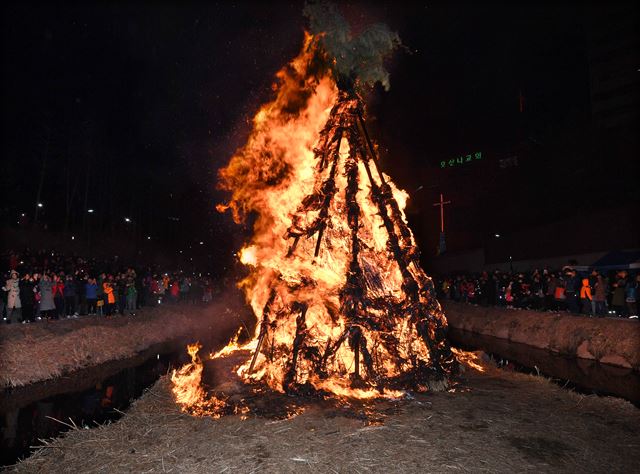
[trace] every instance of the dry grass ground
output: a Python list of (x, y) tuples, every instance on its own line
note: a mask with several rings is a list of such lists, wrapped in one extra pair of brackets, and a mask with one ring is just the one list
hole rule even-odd
[(252, 324), (254, 318), (249, 312), (239, 291), (230, 291), (207, 306), (189, 305), (166, 305), (145, 309), (134, 316), (98, 317), (83, 317), (78, 319), (47, 321), (24, 325), (0, 325), (0, 388), (18, 387), (62, 376), (77, 370), (115, 360), (127, 358), (155, 344), (173, 340), (197, 338), (201, 335), (224, 333), (235, 330), (241, 321), (245, 324)]
[(623, 473), (636, 472), (640, 463), (640, 410), (619, 399), (584, 396), (564, 390), (542, 378), (497, 370), (485, 364), (484, 374), (468, 367), (454, 391), (419, 395), (412, 399), (376, 402), (369, 405), (355, 405), (350, 408), (330, 408), (323, 404), (309, 404), (301, 415), (283, 420), (249, 414), (247, 419), (231, 416), (215, 419), (194, 417), (181, 413), (173, 401), (166, 376), (136, 402), (120, 421), (91, 430), (71, 430), (62, 437), (51, 441), (24, 462), (12, 468), (13, 472), (130, 473), (317, 472), (381, 472), (530, 472)]

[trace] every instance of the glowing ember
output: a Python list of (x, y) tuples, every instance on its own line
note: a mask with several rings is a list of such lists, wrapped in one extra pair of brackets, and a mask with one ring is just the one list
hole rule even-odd
[[(255, 218), (252, 240), (239, 252), (240, 261), (249, 267), (249, 276), (240, 283), (258, 320), (251, 342), (239, 346), (238, 333), (228, 346), (210, 357), (221, 358), (247, 350), (251, 355), (235, 369), (244, 381), (265, 384), (274, 391), (293, 393), (330, 393), (343, 398), (401, 397), (405, 390), (446, 389), (448, 375), (457, 365), (446, 339), (446, 320), (434, 292), (433, 283), (419, 265), (419, 253), (403, 212), (408, 195), (394, 186), (389, 177), (379, 170), (375, 149), (366, 132), (362, 98), (350, 87), (339, 88), (332, 72), (322, 65), (325, 58), (316, 38), (308, 34), (301, 54), (277, 74), (276, 98), (256, 113), (251, 136), (220, 173), (221, 188), (231, 192), (230, 202), (218, 210), (230, 210), (238, 223), (251, 213)], [(201, 405), (205, 397), (200, 385), (202, 365), (195, 355), (192, 362), (174, 374), (176, 399), (185, 406)]]

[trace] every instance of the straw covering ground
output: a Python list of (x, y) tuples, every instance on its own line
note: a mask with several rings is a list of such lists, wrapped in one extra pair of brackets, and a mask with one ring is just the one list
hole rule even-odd
[(13, 472), (150, 472), (199, 473), (232, 472), (533, 472), (633, 472), (640, 464), (640, 410), (619, 399), (580, 395), (555, 386), (543, 378), (501, 371), (481, 362), (485, 372), (467, 367), (454, 391), (419, 395), (412, 399), (378, 402), (368, 406), (334, 409), (312, 404), (301, 414), (287, 420), (249, 414), (244, 420), (239, 416), (229, 416), (218, 419), (198, 418), (181, 413), (174, 403), (167, 378), (163, 378), (131, 407), (120, 421), (91, 430), (73, 429), (62, 437), (51, 441), (25, 461), (13, 468)]

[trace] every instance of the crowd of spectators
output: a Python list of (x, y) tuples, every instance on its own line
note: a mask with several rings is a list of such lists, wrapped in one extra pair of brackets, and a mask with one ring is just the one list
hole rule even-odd
[(163, 272), (156, 268), (147, 267), (142, 269), (124, 265), (117, 258), (107, 261), (58, 254), (54, 251), (44, 251), (32, 252), (27, 249), (22, 253), (11, 252), (3, 256), (8, 272), (1, 276), (2, 286), (0, 293), (0, 314), (6, 323), (31, 323), (36, 321), (91, 316), (110, 318), (119, 315), (133, 316), (143, 308), (165, 303), (174, 304), (182, 303), (205, 304), (211, 301), (215, 290), (214, 283), (210, 277), (199, 274), (188, 275), (182, 272)]
[(487, 306), (499, 306), (546, 311), (567, 311), (573, 313), (580, 313), (595, 317), (615, 316), (638, 319), (637, 298), (640, 282), (640, 274), (631, 274), (625, 270), (612, 271), (606, 274), (594, 269), (587, 272), (579, 272), (568, 266), (556, 272), (548, 269), (527, 272), (483, 272), (479, 274), (462, 273), (436, 278), (436, 286), (441, 299), (450, 300)]
[[(117, 257), (107, 261), (64, 255), (48, 250), (32, 252), (27, 249), (23, 252), (10, 252), (3, 256), (3, 268), (9, 268), (8, 272), (0, 277), (3, 284), (0, 294), (0, 315), (6, 323), (29, 323), (37, 321), (87, 316), (112, 317), (119, 315), (133, 316), (143, 308), (163, 304), (176, 304), (180, 303), (205, 304), (211, 301), (218, 288), (209, 276), (162, 271), (156, 267), (136, 268), (122, 264)], [(483, 272), (479, 274), (462, 273), (435, 278), (439, 298), (485, 306), (499, 306), (546, 311), (565, 311), (598, 317), (611, 316), (637, 318), (637, 297), (640, 284), (640, 274), (630, 274), (625, 270), (613, 271), (606, 274), (597, 271), (579, 272), (570, 266), (556, 272), (548, 269), (527, 272)]]

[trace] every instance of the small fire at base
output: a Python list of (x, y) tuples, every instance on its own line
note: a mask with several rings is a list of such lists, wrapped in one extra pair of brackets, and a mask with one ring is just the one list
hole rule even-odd
[(226, 406), (225, 401), (213, 396), (208, 396), (202, 386), (202, 381), (203, 365), (198, 353), (202, 346), (199, 342), (187, 345), (187, 350), (192, 359), (191, 362), (178, 369), (173, 371), (171, 378), (173, 386), (172, 390), (177, 403), (183, 407), (189, 407), (189, 411), (193, 414), (217, 417), (222, 415)]
[[(249, 276), (240, 283), (257, 318), (256, 330), (250, 342), (238, 345), (237, 336), (211, 359), (222, 359), (243, 353), (248, 354), (234, 369), (243, 382), (290, 394), (335, 396), (361, 399), (402, 396), (406, 390), (422, 391), (447, 389), (449, 376), (457, 370), (457, 361), (446, 338), (447, 321), (436, 298), (433, 283), (420, 266), (419, 252), (403, 211), (408, 197), (381, 170), (376, 148), (366, 130), (364, 102), (357, 91), (358, 78), (346, 80), (331, 68), (319, 37), (308, 34), (301, 54), (277, 74), (276, 98), (258, 111), (250, 138), (220, 173), (220, 186), (231, 193), (230, 202), (218, 210), (231, 210), (237, 223), (252, 215), (254, 235), (238, 255), (249, 268)], [(192, 411), (210, 412), (209, 400), (201, 386), (202, 364), (197, 355), (197, 346), (188, 346), (193, 362), (172, 374), (176, 401)], [(214, 398), (213, 409), (225, 401)]]

